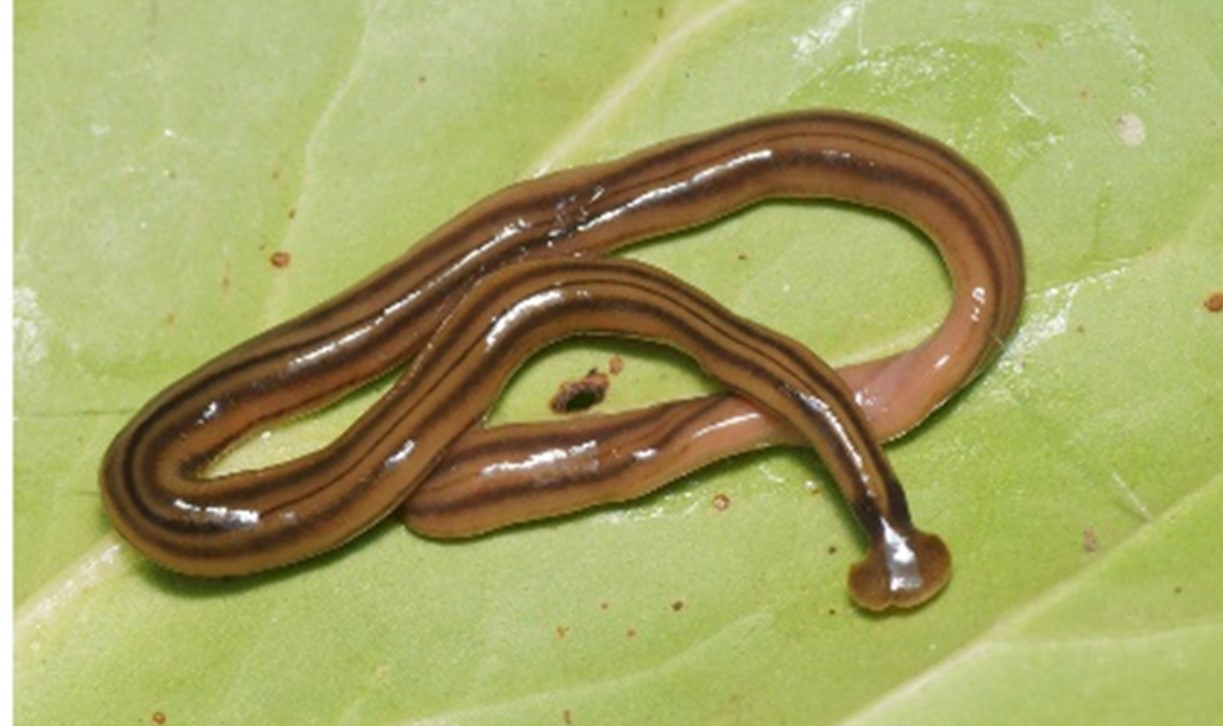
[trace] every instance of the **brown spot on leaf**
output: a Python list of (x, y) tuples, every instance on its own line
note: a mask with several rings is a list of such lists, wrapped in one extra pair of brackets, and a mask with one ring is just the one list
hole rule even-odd
[(613, 355), (609, 360), (609, 373), (614, 376), (618, 375), (624, 370), (624, 361), (619, 355)]
[(671, 603), (671, 609), (675, 612), (681, 611), (684, 607), (685, 603), (681, 600), (677, 600)]
[(712, 503), (715, 509), (719, 511), (724, 511), (729, 508), (731, 501), (729, 497), (723, 493), (719, 493), (713, 497)]
[(558, 639), (564, 639), (567, 635), (569, 631), (569, 627), (558, 625), (555, 629), (556, 635)]
[(1099, 541), (1097, 536), (1093, 529), (1089, 527), (1083, 530), (1082, 535), (1082, 545), (1085, 552), (1096, 552), (1099, 548)]
[(1223, 292), (1214, 292), (1205, 299), (1203, 303), (1206, 310), (1213, 313), (1223, 312)]
[(280, 269), (287, 268), (292, 262), (291, 254), (287, 251), (279, 250), (270, 255), (269, 260), (272, 266)]
[(152, 714), (152, 721), (160, 726), (168, 722), (164, 713), (160, 711), (157, 711)]

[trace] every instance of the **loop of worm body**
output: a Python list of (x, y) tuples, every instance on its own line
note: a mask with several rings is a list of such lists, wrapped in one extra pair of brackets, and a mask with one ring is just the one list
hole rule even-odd
[[(807, 112), (761, 119), (667, 143), (615, 161), (562, 172), (507, 188), (470, 208), (363, 283), (207, 363), (152, 399), (115, 439), (101, 467), (102, 497), (118, 531), (157, 562), (192, 575), (236, 575), (276, 567), (326, 551), (354, 537), (397, 508), (414, 529), (437, 536), (461, 536), (642, 493), (698, 466), (765, 443), (802, 442), (819, 452), (870, 540), (869, 556), (851, 574), (853, 596), (867, 608), (915, 604), (935, 593), (947, 576), (949, 558), (939, 539), (918, 530), (878, 442), (909, 430), (981, 370), (1013, 328), (1023, 291), (1019, 238), (1003, 200), (983, 176), (946, 147), (888, 122), (845, 113)], [(912, 221), (934, 241), (951, 273), (953, 301), (944, 323), (924, 343), (905, 353), (833, 371), (798, 344), (740, 319), (676, 279), (642, 265), (590, 258), (633, 242), (708, 222), (765, 198), (832, 198), (884, 210)], [(729, 389), (726, 395), (664, 405), (666, 415), (621, 414), (580, 423), (583, 437), (631, 440), (658, 454), (592, 478), (534, 469), (530, 476), (559, 486), (523, 488), (522, 469), (488, 464), (526, 459), (568, 435), (554, 423), (515, 427), (502, 439), (477, 425), (514, 367), (539, 346), (576, 331), (651, 338), (683, 349)], [(316, 453), (267, 468), (209, 478), (206, 468), (229, 447), (264, 425), (316, 408), (406, 361), (414, 361), (405, 376), (337, 441)]]

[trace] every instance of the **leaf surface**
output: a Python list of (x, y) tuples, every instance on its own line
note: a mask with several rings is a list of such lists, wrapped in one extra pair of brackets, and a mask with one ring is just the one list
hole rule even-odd
[[(1223, 507), (1223, 318), (1204, 303), (1223, 287), (1223, 5), (1192, 0), (936, 4), (868, 2), (460, 3), (51, 2), (16, 3), (15, 448), (16, 716), (23, 723), (294, 723), (702, 723), (1188, 721), (1223, 707), (1214, 676), (1223, 660), (1223, 571), (1214, 559)], [(112, 532), (96, 495), (96, 466), (111, 435), (156, 391), (216, 353), (343, 289), (485, 194), (539, 172), (612, 157), (666, 138), (773, 111), (834, 106), (888, 116), (947, 141), (987, 171), (1007, 196), (1025, 237), (1029, 287), (1022, 327), (996, 366), (950, 406), (889, 450), (920, 523), (951, 543), (957, 568), (948, 592), (918, 612), (875, 618), (853, 609), (843, 579), (862, 545), (823, 469), (801, 450), (764, 452), (719, 465), (639, 502), (453, 545), (421, 540), (388, 523), (341, 551), (282, 572), (224, 583), (177, 577), (147, 563)], [(909, 347), (938, 323), (949, 296), (937, 255), (903, 224), (848, 208), (777, 203), (627, 253), (682, 275), (740, 312), (798, 338), (835, 363)], [(624, 409), (712, 388), (682, 356), (626, 342), (580, 340), (549, 349), (518, 375), (493, 414), (496, 421), (541, 418), (556, 386), (619, 354), (626, 361), (605, 410)], [(234, 465), (254, 465), (318, 447), (370, 400), (370, 394), (259, 438), (234, 455)]]

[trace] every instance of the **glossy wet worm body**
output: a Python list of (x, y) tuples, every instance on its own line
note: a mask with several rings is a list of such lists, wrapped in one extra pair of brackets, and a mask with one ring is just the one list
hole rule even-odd
[[(417, 355), (428, 340), (438, 349), (437, 325), (489, 271), (533, 257), (564, 257), (600, 253), (658, 234), (705, 223), (767, 197), (834, 198), (890, 211), (910, 220), (934, 240), (950, 269), (954, 303), (945, 321), (930, 339), (907, 353), (849, 368), (843, 373), (876, 433), (887, 438), (914, 425), (982, 368), (1014, 325), (1023, 283), (1018, 237), (1005, 206), (984, 178), (946, 147), (887, 122), (848, 114), (808, 112), (761, 119), (663, 144), (616, 161), (558, 173), (508, 188), (486, 199), (435, 232), (406, 255), (336, 298), (235, 348), (177, 382), (145, 406), (115, 440), (103, 464), (102, 488), (109, 513), (122, 533), (152, 558), (193, 575), (243, 574), (321, 552), (357, 534), (413, 493), (405, 465), (423, 477), (457, 437), (459, 446), (482, 435), (470, 430), (480, 414), (444, 415), (432, 420), (429, 443), (394, 424), (426, 414), (379, 403), (332, 447), (287, 464), (210, 479), (206, 468), (229, 446), (267, 424), (321, 405)], [(769, 440), (818, 439), (812, 430), (785, 431), (772, 421), (784, 419), (794, 426), (796, 413), (778, 417), (742, 399), (674, 403), (688, 431), (723, 431), (685, 447), (683, 470)], [(453, 536), (487, 529), (490, 497), (433, 507)], [(512, 481), (493, 508), (493, 526), (542, 514)], [(321, 475), (338, 449), (383, 457), (352, 467), (342, 480), (363, 482), (342, 494)], [(463, 362), (473, 372), (472, 387), (497, 378), (491, 359), (508, 360), (497, 349)], [(356, 434), (381, 427), (406, 434), (397, 444), (357, 444)], [(620, 433), (637, 429), (644, 441), (661, 434), (651, 421), (609, 418)], [(392, 391), (400, 405), (426, 394), (402, 390), (420, 383), (410, 375)], [(617, 321), (614, 332), (643, 335), (644, 316)], [(513, 462), (531, 453), (514, 442), (495, 454)], [(498, 468), (484, 467), (480, 485), (498, 487)], [(590, 492), (617, 482), (586, 478), (578, 488)], [(726, 380), (731, 391), (744, 391), (743, 381)], [(381, 484), (373, 470), (396, 472)], [(655, 468), (646, 477), (675, 475)], [(701, 361), (709, 350), (688, 350)], [(337, 499), (324, 507), (322, 491)], [(356, 509), (335, 502), (361, 500)], [(836, 378), (823, 373), (823, 386)]]
[[(951, 272), (954, 304), (939, 329), (916, 348), (891, 357), (859, 363), (839, 370), (880, 438), (891, 439), (914, 427), (979, 372), (1013, 330), (1024, 291), (1020, 240), (1005, 204), (986, 178), (944, 146), (881, 121), (842, 114), (801, 114), (759, 122), (810, 120), (844, 122), (841, 134), (812, 132), (806, 155), (794, 154), (789, 160), (809, 172), (808, 186), (794, 196), (827, 196), (891, 211), (911, 221), (931, 237)], [(449, 448), (438, 468), (404, 506), (400, 517), (415, 532), (436, 537), (467, 537), (524, 521), (554, 516), (601, 504), (630, 500), (714, 461), (762, 446), (799, 443), (797, 433), (750, 401), (728, 394), (659, 405), (645, 410), (559, 422), (474, 429)], [(855, 180), (836, 191), (839, 165), (873, 176), (871, 184)], [(727, 135), (744, 131), (751, 124), (726, 130)]]
[(834, 371), (799, 344), (739, 318), (668, 274), (630, 261), (550, 259), (505, 267), (480, 280), (455, 308), (403, 379), (335, 442), (315, 454), (267, 468), (218, 477), (203, 488), (189, 463), (190, 444), (177, 427), (151, 431), (147, 447), (113, 459), (107, 475), (125, 485), (107, 490), (111, 512), (129, 515), (115, 522), (130, 539), (140, 541), (155, 559), (182, 570), (214, 575), (236, 574), (278, 566), (327, 550), (356, 536), (402, 503), (458, 432), (477, 422), (495, 400), (508, 377), (525, 358), (557, 338), (576, 332), (628, 335), (665, 342), (691, 354), (708, 374), (786, 419), (821, 456), (871, 542), (870, 554), (851, 573), (851, 585), (858, 602), (875, 609), (923, 600), (942, 586), (950, 558), (939, 538), (918, 531), (911, 522), (904, 493), (849, 390)]

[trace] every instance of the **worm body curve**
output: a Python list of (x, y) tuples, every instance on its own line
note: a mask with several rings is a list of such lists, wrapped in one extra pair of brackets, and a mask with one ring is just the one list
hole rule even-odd
[[(1013, 328), (1021, 300), (1023, 275), (1018, 234), (1004, 202), (984, 176), (941, 144), (884, 120), (837, 112), (803, 112), (759, 119), (661, 144), (615, 161), (569, 170), (510, 187), (473, 206), (362, 283), (205, 364), (152, 399), (115, 438), (102, 463), (101, 486), (108, 513), (123, 536), (162, 565), (200, 576), (243, 574), (293, 562), (335, 547), (425, 491), (460, 493), (444, 507), (422, 496), (412, 526), (446, 519), (436, 535), (458, 536), (553, 512), (556, 503), (537, 506), (508, 480), (498, 505), (464, 503), (461, 487), (420, 485), (448, 452), (462, 454), (465, 441), (487, 446), (477, 425), (508, 371), (546, 340), (577, 331), (634, 335), (677, 344), (737, 395), (674, 404), (686, 431), (722, 430), (734, 435), (689, 439), (675, 465), (644, 472), (653, 485), (703, 463), (770, 441), (804, 441), (821, 453), (871, 540), (871, 553), (850, 582), (856, 597), (869, 608), (922, 601), (945, 579), (948, 559), (940, 541), (911, 527), (906, 504), (876, 441), (909, 430), (981, 370)], [(706, 223), (769, 198), (828, 198), (880, 209), (910, 220), (935, 242), (951, 273), (953, 301), (945, 321), (928, 340), (904, 353), (842, 370), (852, 387), (795, 343), (752, 327), (675, 280), (639, 265), (581, 260), (657, 235)], [(410, 372), (342, 437), (318, 453), (263, 469), (210, 478), (206, 469), (226, 449), (265, 425), (322, 405), (413, 358)], [(581, 305), (557, 306), (553, 320), (533, 317), (514, 305), (560, 291), (582, 270), (617, 282), (588, 280), (620, 315), (582, 322), (568, 313)], [(692, 336), (694, 326), (729, 322), (761, 334), (743, 369), (719, 367), (730, 339)], [(476, 298), (500, 310), (504, 328), (484, 332), (498, 341), (460, 357), (455, 319), (488, 320), (491, 308), (478, 312)], [(651, 420), (624, 417), (590, 425), (646, 438), (664, 436)], [(925, 552), (909, 589), (896, 573), (895, 541)], [(678, 294), (709, 318), (659, 313)], [(806, 362), (794, 369), (758, 368), (765, 354)], [(617, 498), (608, 480), (569, 488)], [(833, 399), (840, 428), (809, 410)], [(531, 445), (515, 439), (494, 456), (517, 458)], [(589, 494), (563, 504), (564, 511), (589, 504)], [(440, 390), (467, 403), (442, 405)], [(835, 430), (853, 432), (837, 443)], [(529, 327), (503, 322), (531, 319)], [(490, 300), (477, 293), (502, 290)]]

